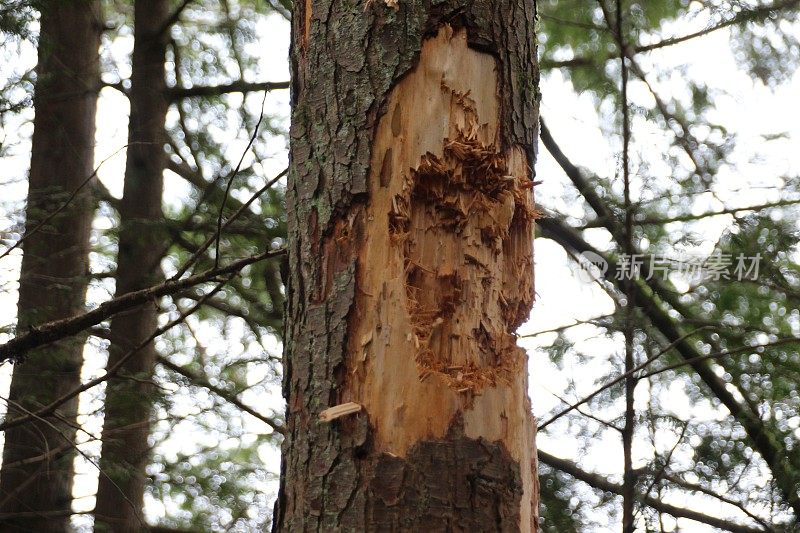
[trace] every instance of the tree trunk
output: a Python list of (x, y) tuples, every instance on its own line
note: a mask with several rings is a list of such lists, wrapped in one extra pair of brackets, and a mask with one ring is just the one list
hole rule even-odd
[[(130, 98), (131, 106), (124, 190), (120, 208), (120, 232), (116, 279), (116, 296), (152, 285), (162, 276), (159, 264), (164, 241), (162, 204), (163, 174), (165, 168), (164, 131), (167, 108), (165, 73), (165, 55), (168, 30), (163, 27), (169, 15), (169, 3), (165, 0), (136, 0), (135, 5), (135, 27)], [(152, 341), (127, 360), (116, 377), (107, 383), (99, 483), (95, 513), (95, 531), (133, 532), (146, 529), (142, 512), (147, 465), (150, 449), (148, 442), (152, 404), (155, 391), (151, 381), (157, 353)], [(154, 331), (157, 326), (157, 307), (152, 303), (114, 317), (111, 323), (108, 367), (114, 365)]]
[(514, 330), (527, 318), (532, 301), (532, 227), (535, 216), (531, 192), (538, 114), (538, 80), (534, 32), (535, 4), (521, 0), (341, 2), (295, 2), (292, 39), (293, 99), (290, 176), (288, 186), (289, 272), (284, 391), (288, 404), (280, 492), (273, 526), (275, 531), (536, 531), (538, 494), (534, 429), (527, 392), (527, 356), (515, 343)]
[[(93, 210), (89, 180), (93, 170), (96, 101), (99, 80), (99, 51), (101, 24), (99, 2), (93, 0), (68, 5), (58, 2), (45, 3), (41, 11), (39, 53), (35, 94), (35, 114), (25, 231), (30, 232), (78, 191), (68, 206), (24, 240), (18, 306), (18, 332), (37, 324), (78, 314), (84, 310), (87, 283), (89, 243)], [(67, 531), (71, 506), (77, 397), (59, 408), (58, 417), (22, 425), (6, 430), (0, 486), (0, 529), (7, 531)], [(36, 350), (14, 368), (8, 404), (9, 420), (46, 405), (79, 386), (84, 336), (79, 336)]]

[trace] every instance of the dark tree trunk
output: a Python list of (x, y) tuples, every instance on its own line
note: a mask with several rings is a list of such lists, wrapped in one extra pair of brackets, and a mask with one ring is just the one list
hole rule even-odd
[(527, 394), (526, 355), (515, 344), (514, 331), (527, 316), (533, 299), (532, 250), (534, 209), (531, 189), (538, 116), (538, 76), (534, 33), (535, 3), (523, 0), (411, 0), (358, 2), (310, 0), (295, 3), (293, 14), (291, 163), (288, 186), (289, 259), (284, 388), (287, 404), (287, 436), (283, 448), (281, 484), (273, 528), (279, 531), (535, 531), (538, 500), (533, 423)]
[[(165, 56), (168, 30), (163, 27), (169, 15), (169, 3), (165, 0), (137, 0), (135, 4), (135, 35), (130, 96), (131, 108), (124, 190), (120, 208), (120, 232), (116, 279), (116, 296), (152, 285), (162, 277), (159, 263), (164, 240), (162, 207), (163, 173), (165, 168), (164, 131), (167, 108), (165, 73)], [(144, 530), (142, 511), (146, 472), (150, 449), (148, 442), (154, 388), (150, 382), (157, 354), (152, 341), (127, 360), (116, 377), (107, 383), (100, 467), (102, 471), (99, 481), (95, 514), (95, 531), (131, 532)], [(157, 326), (157, 309), (153, 303), (113, 317), (111, 324), (111, 341), (108, 366), (112, 366), (153, 333)]]
[[(101, 24), (98, 1), (82, 1), (73, 3), (47, 2), (42, 9), (35, 101), (35, 114), (26, 220), (28, 233), (67, 200), (73, 192), (80, 190), (67, 207), (24, 241), (18, 305), (18, 331), (38, 324), (83, 312), (88, 278), (88, 256), (93, 207), (88, 181), (93, 171), (96, 100), (99, 81), (99, 51)], [(75, 428), (77, 402), (77, 397), (59, 408), (59, 417), (17, 426), (6, 431), (0, 487), (0, 531), (66, 532), (69, 522), (73, 469)], [(79, 386), (84, 336), (78, 336), (32, 352), (26, 361), (14, 367), (8, 405), (8, 420), (46, 405)]]

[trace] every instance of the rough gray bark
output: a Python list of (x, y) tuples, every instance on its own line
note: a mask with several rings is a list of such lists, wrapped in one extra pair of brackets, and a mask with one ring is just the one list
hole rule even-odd
[[(35, 111), (26, 223), (29, 232), (80, 188), (79, 192), (67, 207), (24, 241), (17, 315), (19, 332), (42, 322), (68, 317), (83, 311), (87, 284), (89, 242), (93, 212), (90, 186), (82, 187), (93, 171), (96, 95), (99, 78), (99, 51), (101, 24), (98, 1), (48, 2), (42, 7), (38, 67), (34, 101)], [(0, 486), (0, 528), (4, 531), (66, 532), (69, 523), (74, 453), (71, 443), (75, 438), (76, 398), (58, 409), (59, 418), (31, 422), (6, 430)], [(51, 402), (79, 385), (84, 336), (80, 335), (34, 351), (14, 367), (9, 398), (7, 419), (14, 419)]]
[(416, 65), (424, 39), (434, 36), (444, 24), (466, 29), (469, 46), (495, 57), (500, 101), (500, 149), (521, 146), (533, 165), (538, 115), (538, 72), (535, 62), (535, 3), (523, 0), (443, 0), (399, 0), (395, 9), (381, 1), (367, 3), (332, 0), (296, 2), (293, 11), (291, 161), (287, 195), (289, 238), (289, 272), (284, 362), (284, 394), (287, 400), (287, 435), (283, 448), (281, 484), (273, 526), (273, 531), (382, 531), (387, 530), (456, 531), (519, 530), (518, 513), (520, 465), (511, 460), (501, 444), (465, 437), (458, 419), (453, 420), (448, 435), (441, 440), (419, 441), (405, 457), (394, 457), (375, 448), (372, 437), (374, 420), (366, 412), (326, 424), (317, 421), (320, 411), (342, 402), (342, 391), (347, 385), (349, 323), (358, 292), (359, 222), (354, 223), (355, 237), (341, 240), (337, 228), (371, 198), (368, 183), (375, 132), (393, 86)]
[[(162, 204), (163, 176), (166, 161), (164, 151), (166, 110), (165, 56), (168, 31), (162, 31), (169, 14), (169, 3), (165, 0), (137, 0), (135, 4), (135, 27), (130, 98), (131, 107), (124, 189), (120, 209), (120, 232), (116, 279), (116, 297), (159, 282), (161, 253), (164, 237), (160, 228), (163, 221)], [(150, 380), (157, 356), (155, 345), (151, 342), (123, 365), (118, 375), (107, 382), (101, 467), (95, 512), (95, 531), (133, 532), (144, 529), (142, 511), (147, 465), (150, 449), (148, 442), (154, 388)], [(157, 328), (157, 310), (155, 305), (146, 305), (115, 316), (111, 323), (109, 355), (110, 367)]]

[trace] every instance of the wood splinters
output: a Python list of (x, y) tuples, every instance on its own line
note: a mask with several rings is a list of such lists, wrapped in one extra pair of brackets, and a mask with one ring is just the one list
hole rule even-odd
[(373, 334), (371, 330), (364, 335), (362, 337), (361, 341), (361, 345), (362, 347), (366, 346), (371, 343), (373, 339)]
[(359, 404), (354, 402), (349, 402), (331, 407), (324, 410), (319, 414), (319, 420), (326, 423), (341, 417), (356, 413), (361, 411), (363, 407)]

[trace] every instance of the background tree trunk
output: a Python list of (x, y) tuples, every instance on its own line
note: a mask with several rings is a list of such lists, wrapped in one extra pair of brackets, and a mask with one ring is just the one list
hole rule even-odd
[[(288, 404), (280, 493), (276, 507), (274, 531), (495, 531), (536, 530), (538, 497), (533, 424), (527, 392), (526, 355), (514, 342), (514, 331), (527, 317), (533, 297), (532, 274), (533, 205), (531, 190), (538, 116), (538, 70), (535, 62), (534, 3), (522, 1), (374, 1), (367, 4), (311, 0), (294, 4), (292, 41), (293, 97), (290, 173), (287, 194), (289, 234), (289, 274), (284, 389)], [(326, 423), (330, 407), (352, 401), (362, 410)]]
[[(169, 3), (164, 0), (138, 0), (135, 4), (135, 41), (133, 53), (130, 98), (131, 108), (124, 190), (120, 208), (120, 231), (116, 278), (116, 296), (152, 285), (162, 276), (159, 264), (164, 240), (160, 227), (163, 223), (162, 202), (165, 136), (164, 131), (167, 108), (165, 73), (165, 55), (168, 30), (164, 26), (169, 14)], [(145, 527), (142, 511), (146, 472), (150, 449), (148, 442), (154, 388), (151, 380), (157, 353), (153, 343), (149, 343), (126, 362), (116, 377), (107, 382), (101, 468), (95, 513), (96, 530), (120, 532), (139, 531)], [(111, 324), (111, 341), (108, 366), (113, 365), (152, 333), (157, 327), (157, 309), (154, 303), (114, 317)]]
[[(18, 304), (18, 330), (23, 331), (36, 324), (77, 314), (83, 310), (88, 279), (88, 256), (93, 207), (89, 180), (93, 170), (96, 100), (99, 81), (99, 51), (101, 24), (98, 2), (92, 0), (75, 3), (45, 2), (41, 11), (39, 51), (35, 97), (35, 114), (25, 231), (30, 232), (68, 199), (73, 192), (79, 191), (67, 207), (24, 241)], [(72, 484), (77, 397), (59, 408), (59, 417), (20, 425), (6, 430), (0, 486), (0, 528), (4, 531), (66, 531), (68, 526)], [(79, 385), (85, 335), (80, 335), (30, 353), (27, 361), (14, 367), (6, 417), (10, 420), (50, 403)]]

